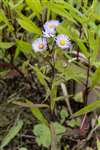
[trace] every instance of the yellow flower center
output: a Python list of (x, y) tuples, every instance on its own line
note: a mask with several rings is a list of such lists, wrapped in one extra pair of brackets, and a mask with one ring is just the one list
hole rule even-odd
[(56, 26), (54, 24), (50, 24), (49, 27), (50, 28), (52, 28)]
[(45, 46), (41, 43), (39, 46), (39, 49), (43, 49), (44, 47)]
[(60, 42), (60, 43), (62, 46), (65, 45), (65, 40), (63, 38)]

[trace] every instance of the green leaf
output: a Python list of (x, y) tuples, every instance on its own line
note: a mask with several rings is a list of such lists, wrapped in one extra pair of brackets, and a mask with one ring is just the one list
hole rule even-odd
[(68, 12), (60, 5), (52, 3), (51, 2), (48, 6), (52, 12), (56, 13), (54, 14), (59, 14), (59, 15), (64, 17), (68, 19), (70, 21), (76, 23), (76, 22), (70, 14), (69, 12)]
[(7, 49), (13, 46), (15, 44), (12, 42), (0, 42), (0, 48), (5, 49)]
[(20, 0), (15, 4), (14, 5), (13, 1), (9, 1), (9, 4), (10, 8), (14, 9), (18, 10), (17, 9), (22, 7), (22, 4), (24, 7), (23, 1), (25, 0)]
[(86, 113), (88, 113), (95, 110), (95, 109), (100, 108), (100, 100), (97, 100), (89, 104), (75, 113), (71, 116), (74, 117), (82, 115)]
[(51, 100), (51, 110), (52, 112), (55, 106), (56, 101), (55, 100), (57, 96), (57, 86), (53, 84), (52, 85), (50, 97), (52, 98), (50, 98)]
[(77, 43), (82, 53), (87, 57), (89, 57), (89, 53), (86, 47), (83, 42), (79, 39), (78, 38)]
[(51, 134), (49, 129), (48, 126), (47, 126), (44, 124), (38, 124), (34, 126), (33, 133), (35, 134), (36, 138), (36, 140), (39, 146), (42, 145), (43, 145), (43, 146), (48, 148), (50, 146), (51, 142)]
[(59, 123), (57, 122), (53, 123), (57, 136), (58, 135), (59, 135), (65, 132), (66, 128)]
[[(82, 69), (80, 65), (80, 67), (76, 65), (71, 63), (71, 64), (66, 67), (63, 67), (63, 63), (62, 59), (58, 59), (60, 60), (56, 61), (55, 66), (57, 70), (61, 73), (63, 74), (60, 74), (61, 76), (64, 75), (63, 76), (66, 80), (67, 81), (72, 79), (78, 82), (81, 82), (83, 78), (84, 80), (85, 76), (85, 73), (83, 69), (83, 67)], [(77, 75), (78, 73), (78, 77)]]
[(46, 80), (49, 80), (49, 78), (42, 73), (40, 69), (39, 69), (37, 65), (36, 64), (33, 68), (35, 71), (37, 75), (38, 79), (42, 86), (43, 85), (44, 86), (47, 94), (48, 95), (50, 91), (49, 87)]
[[(38, 119), (38, 121), (39, 121), (44, 124), (48, 125), (48, 122), (40, 110), (41, 109), (35, 108), (31, 108), (31, 111), (34, 117)], [(26, 103), (31, 106), (32, 105), (34, 104), (30, 101), (28, 99), (27, 101), (26, 99)]]
[(83, 103), (83, 93), (81, 92), (79, 92), (75, 94), (74, 99), (76, 102), (79, 102)]
[(29, 150), (27, 148), (23, 147), (18, 150)]
[[(34, 126), (33, 132), (36, 136), (36, 140), (39, 146), (42, 145), (47, 148), (50, 146), (51, 142), (51, 132), (49, 128), (49, 127), (44, 124), (38, 124)], [(65, 127), (60, 124), (57, 122), (53, 123), (52, 123), (54, 127), (56, 134), (58, 138), (58, 142), (61, 137), (61, 134), (65, 132)]]
[(100, 150), (100, 141), (97, 137), (97, 149)]
[(13, 27), (6, 16), (4, 11), (1, 9), (0, 10), (0, 22), (4, 22), (6, 26), (7, 25), (10, 32), (11, 30), (11, 32), (15, 29)]
[(100, 67), (98, 68), (97, 69), (95, 73), (94, 72), (91, 78), (92, 83), (91, 88), (93, 88), (98, 84), (100, 83), (99, 77), (100, 75)]
[(33, 55), (32, 48), (31, 44), (26, 41), (18, 40), (17, 39), (16, 44), (17, 47), (14, 58), (16, 59), (17, 57), (20, 53), (21, 52), (23, 52), (26, 56), (27, 58), (27, 55), (31, 54), (32, 55)]
[(73, 119), (69, 121), (67, 121), (67, 125), (71, 127), (80, 126), (81, 121), (80, 120), (78, 117), (77, 119)]
[(100, 127), (100, 116), (99, 116), (97, 121), (99, 122), (97, 122)]
[(0, 148), (2, 149), (3, 148), (7, 145), (8, 145), (11, 140), (16, 136), (21, 129), (23, 125), (23, 121), (22, 120), (18, 120), (16, 123), (16, 125), (15, 125), (10, 129), (8, 133), (4, 138), (2, 141)]
[(67, 112), (66, 108), (63, 108), (60, 112), (61, 122), (63, 123), (68, 116), (68, 112)]
[(91, 59), (90, 57), (91, 61), (91, 65), (92, 64), (96, 61), (99, 51), (99, 46), (100, 40), (99, 36), (96, 36), (94, 40), (94, 43), (92, 44), (95, 44), (91, 47), (93, 47), (93, 51), (91, 55)]
[(39, 14), (41, 13), (42, 9), (41, 5), (40, 0), (26, 0), (27, 5), (33, 10), (33, 13), (34, 11), (38, 18), (39, 16), (40, 18)]
[(24, 17), (20, 19), (19, 17), (17, 20), (21, 27), (28, 31), (29, 32), (37, 34), (39, 34), (40, 36), (41, 32), (40, 28), (36, 27), (38, 26), (28, 18), (24, 16), (22, 16)]

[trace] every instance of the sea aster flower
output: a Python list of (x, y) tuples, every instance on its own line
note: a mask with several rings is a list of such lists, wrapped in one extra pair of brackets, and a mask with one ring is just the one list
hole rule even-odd
[(43, 31), (43, 37), (50, 38), (50, 37), (54, 37), (55, 35), (55, 31), (56, 33), (55, 29), (45, 29), (47, 30)]
[(68, 49), (70, 47), (71, 43), (69, 37), (64, 34), (61, 34), (57, 36), (56, 39), (56, 43), (58, 46), (59, 47), (63, 49)]
[(51, 21), (47, 21), (43, 26), (44, 30), (43, 33), (45, 37), (53, 37), (54, 36), (56, 31), (56, 27), (59, 25), (59, 21), (57, 20), (49, 20)]
[(45, 38), (39, 38), (35, 40), (32, 44), (32, 48), (33, 48), (35, 52), (41, 52), (46, 50), (47, 48), (47, 42)]

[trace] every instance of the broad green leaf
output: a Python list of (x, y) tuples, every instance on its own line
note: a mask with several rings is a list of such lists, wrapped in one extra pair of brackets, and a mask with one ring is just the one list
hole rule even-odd
[[(43, 145), (43, 146), (48, 148), (50, 146), (51, 142), (51, 132), (49, 128), (49, 127), (44, 124), (38, 124), (34, 126), (33, 132), (36, 136), (36, 140), (39, 146), (42, 145)], [(53, 123), (52, 121), (52, 124), (54, 127), (56, 135), (58, 139), (58, 141), (57, 139), (58, 143), (61, 137), (62, 133), (64, 133), (66, 129), (64, 129), (66, 128), (57, 122)]]
[(15, 44), (12, 42), (0, 42), (0, 48), (5, 49), (7, 49), (13, 46)]
[(67, 81), (72, 79), (78, 82), (81, 82), (84, 78), (85, 80), (85, 74), (84, 70), (80, 67), (74, 64), (67, 65), (67, 67), (63, 67), (63, 62), (60, 58), (57, 62), (56, 60), (55, 66), (57, 70), (61, 73), (63, 74), (60, 74), (62, 78), (62, 75), (65, 79)]
[(34, 126), (33, 133), (35, 134), (36, 138), (36, 140), (39, 146), (42, 145), (43, 145), (43, 146), (48, 148), (50, 146), (51, 142), (51, 134), (49, 129), (48, 126), (47, 126), (44, 124), (38, 124)]
[(28, 18), (24, 16), (23, 18), (18, 18), (17, 20), (21, 27), (28, 31), (29, 32), (37, 34), (39, 34), (40, 36), (41, 32), (41, 31), (39, 27), (37, 27), (37, 25)]
[(95, 109), (100, 108), (100, 100), (97, 100), (89, 104), (75, 113), (71, 116), (74, 117), (82, 115), (86, 113), (88, 113), (95, 110)]
[(21, 129), (23, 125), (23, 121), (22, 120), (18, 120), (16, 123), (16, 125), (15, 125), (10, 129), (8, 133), (3, 139), (0, 147), (1, 149), (5, 147), (5, 146), (9, 144), (9, 143), (18, 133)]
[(58, 122), (54, 122), (53, 124), (57, 135), (59, 135), (65, 132), (66, 128), (59, 123)]
[[(39, 121), (44, 124), (48, 125), (48, 122), (41, 111), (40, 110), (39, 108), (31, 108), (31, 111), (34, 117), (38, 119), (38, 121)], [(31, 106), (32, 105), (34, 104), (30, 101), (28, 99), (27, 101), (26, 99), (26, 103)]]

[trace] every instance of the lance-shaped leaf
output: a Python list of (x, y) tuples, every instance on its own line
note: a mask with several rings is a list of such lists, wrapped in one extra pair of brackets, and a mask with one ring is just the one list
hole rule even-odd
[(12, 42), (0, 42), (0, 48), (5, 49), (7, 49), (13, 46), (15, 44)]
[(23, 121), (22, 120), (18, 120), (16, 123), (16, 125), (15, 125), (10, 129), (8, 133), (4, 138), (2, 141), (0, 148), (2, 149), (3, 148), (7, 145), (8, 145), (11, 140), (16, 136), (21, 129), (23, 125)]
[(18, 18), (17, 20), (21, 27), (28, 31), (29, 32), (37, 34), (39, 34), (40, 36), (41, 32), (41, 31), (39, 27), (33, 22), (28, 18), (24, 16), (22, 18)]
[(75, 113), (71, 116), (74, 117), (82, 115), (86, 113), (88, 113), (95, 110), (95, 109), (100, 108), (100, 100), (97, 100), (89, 104)]

